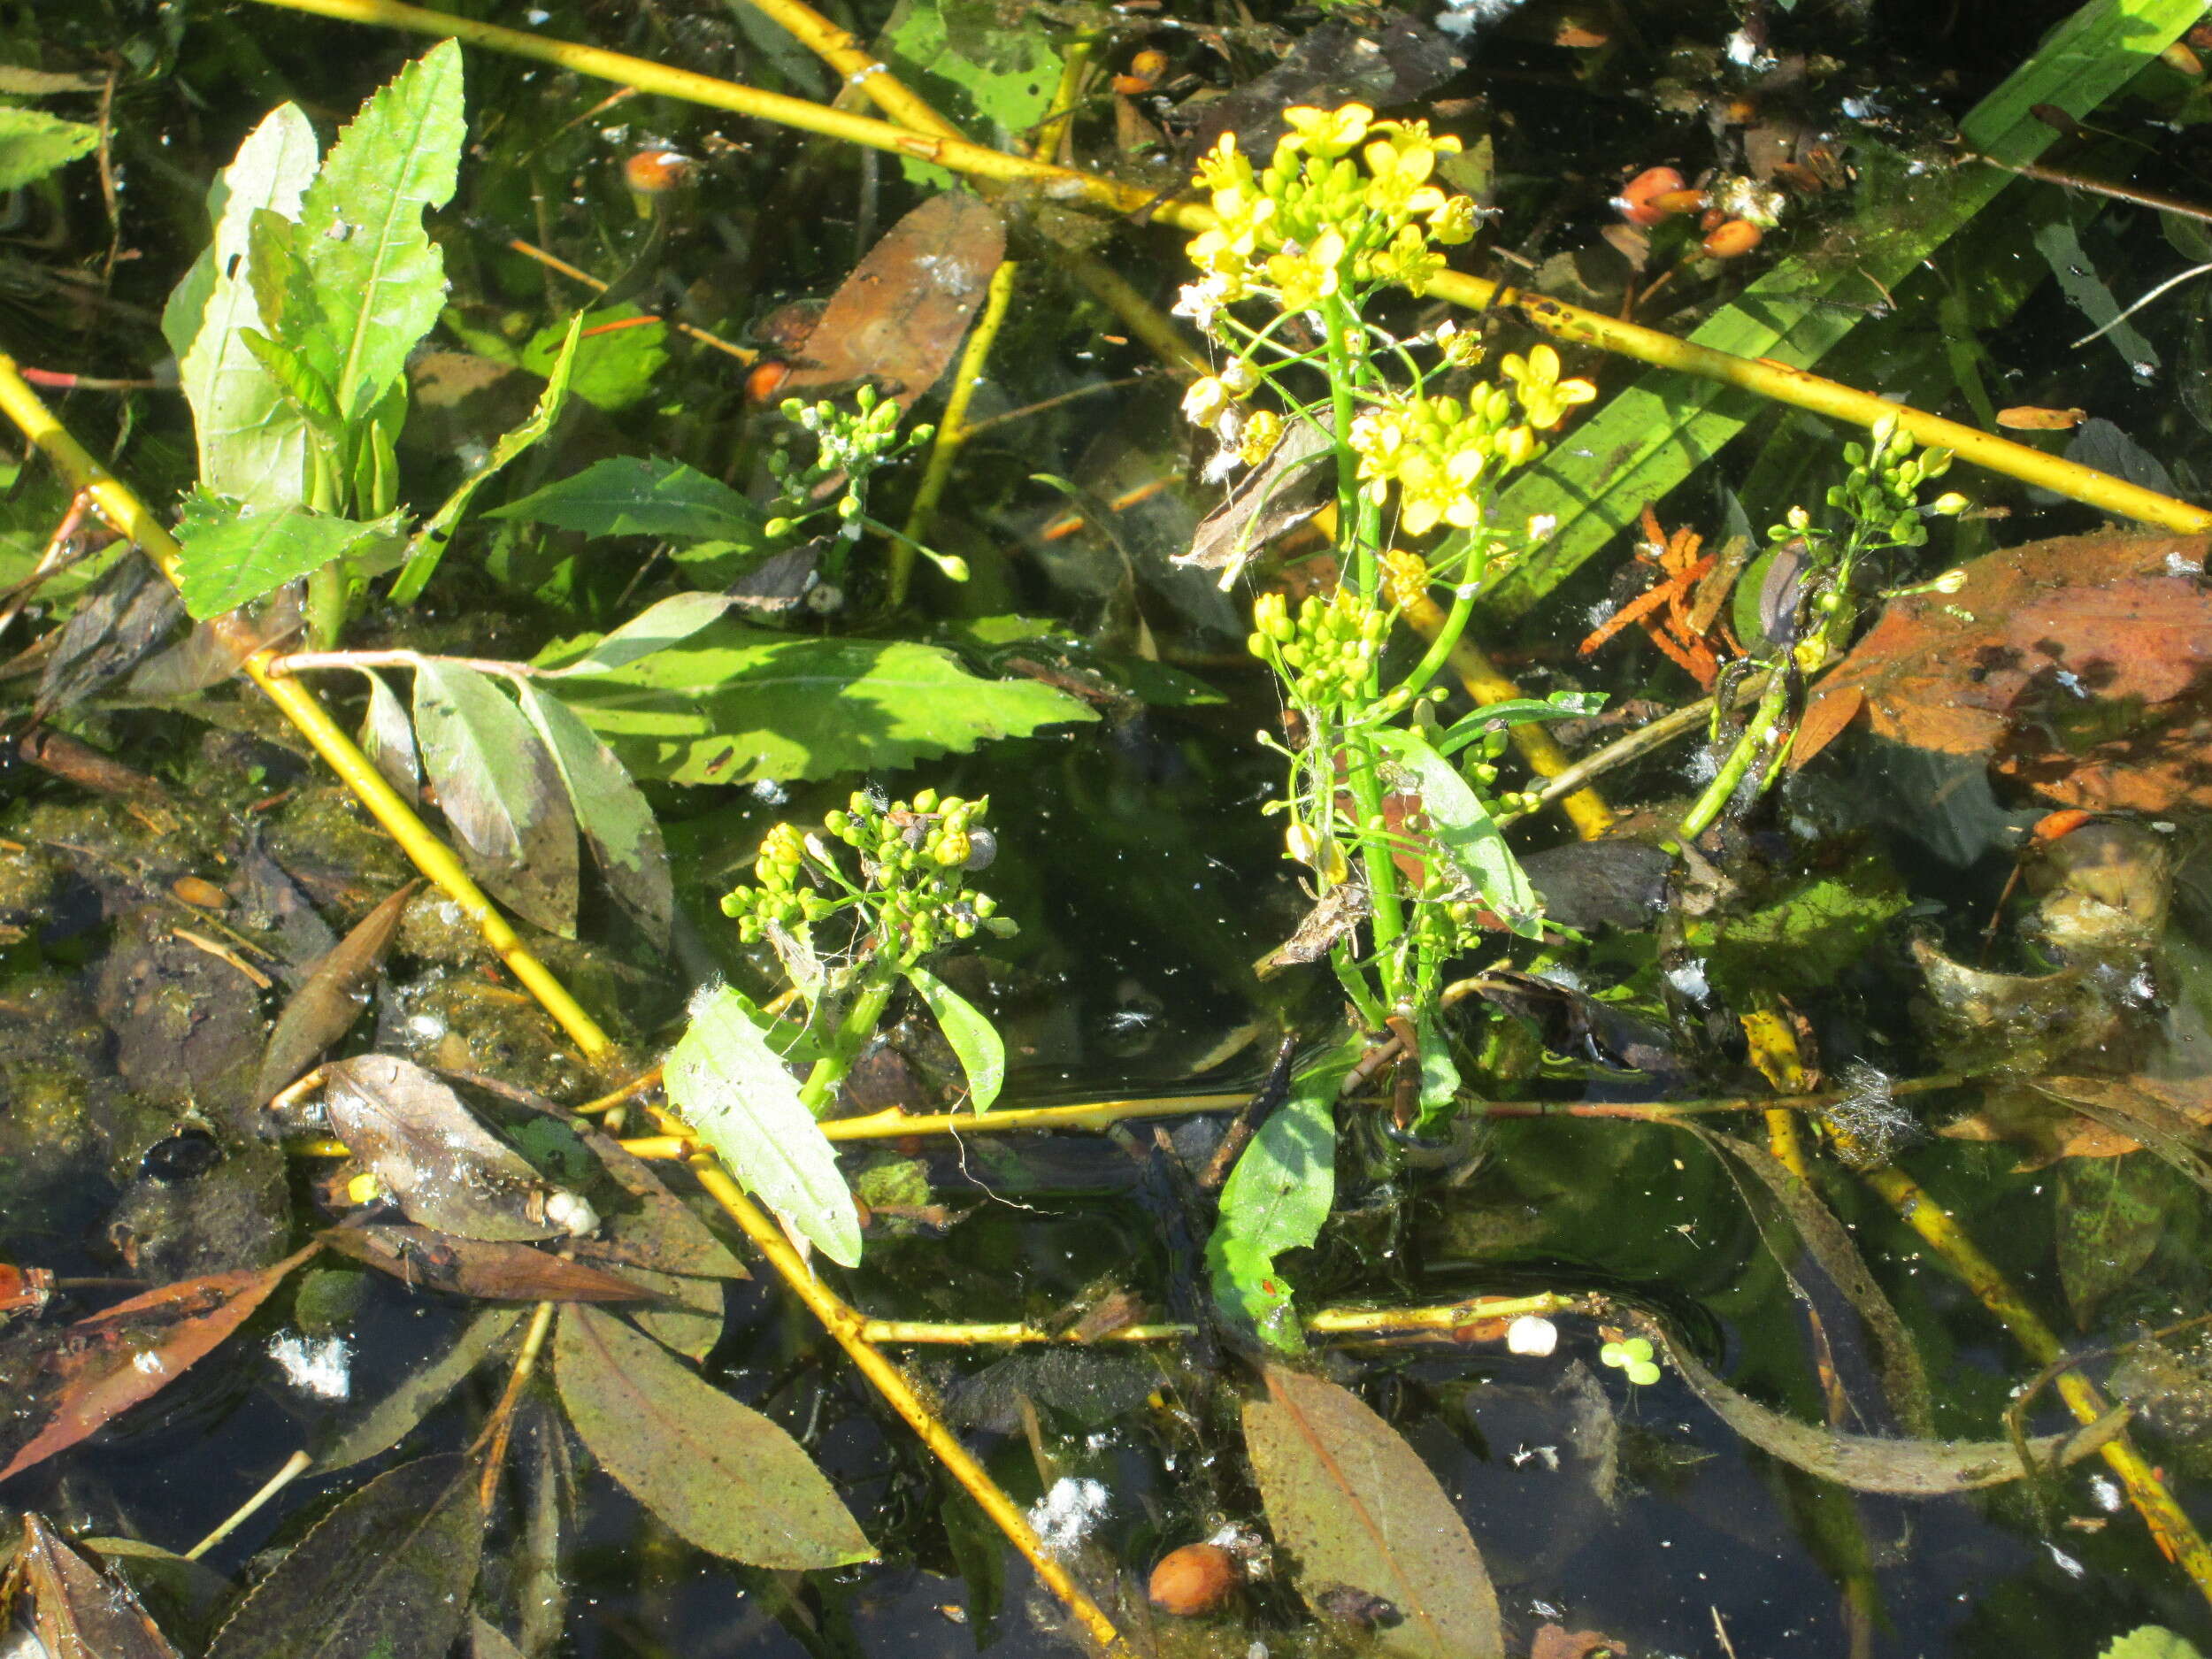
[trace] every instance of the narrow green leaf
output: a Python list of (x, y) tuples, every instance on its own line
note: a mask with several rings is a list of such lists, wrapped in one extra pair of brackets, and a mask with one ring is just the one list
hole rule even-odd
[(562, 1310), (555, 1338), (555, 1371), (561, 1400), (578, 1434), (602, 1466), (680, 1536), (701, 1549), (755, 1566), (798, 1571), (828, 1568), (873, 1559), (876, 1553), (829, 1481), (780, 1426), (703, 1381), (657, 1344), (604, 1311), (579, 1305)]
[(1429, 834), (1475, 886), (1484, 904), (1516, 933), (1532, 939), (1541, 934), (1541, 902), (1493, 818), (1457, 770), (1417, 733), (1396, 728), (1379, 728), (1373, 735), (1417, 780), (1424, 808), (1432, 826)]
[[(663, 320), (633, 321), (647, 316), (639, 307), (626, 304), (585, 313), (589, 333), (580, 342), (575, 355), (572, 382), (573, 395), (599, 410), (611, 412), (630, 406), (649, 394), (657, 373), (670, 359), (664, 345), (669, 327)], [(564, 344), (564, 328), (557, 324), (541, 330), (515, 354), (514, 361), (529, 372), (549, 376)], [(630, 321), (634, 326), (608, 329), (606, 324)]]
[(317, 168), (318, 146), (306, 116), (288, 103), (272, 112), (244, 142), (210, 193), (214, 237), (173, 295), (164, 315), (164, 330), (179, 360), (180, 382), (195, 416), (202, 488), (263, 508), (299, 501), (304, 475), (305, 422), (243, 342), (245, 331), (266, 329), (247, 268), (252, 222), (258, 212), (290, 219)]
[(609, 672), (684, 641), (718, 618), (730, 608), (731, 601), (723, 594), (701, 592), (679, 594), (658, 601), (552, 672), (558, 677)]
[(193, 618), (203, 621), (227, 613), (375, 540), (398, 535), (397, 517), (370, 525), (319, 514), (296, 504), (250, 513), (196, 495), (189, 500), (176, 534), (182, 551), (182, 597)]
[(675, 902), (667, 856), (653, 811), (615, 755), (565, 705), (526, 680), (516, 687), (522, 710), (544, 742), (566, 786), (576, 821), (612, 895), (643, 929), (656, 949), (666, 949)]
[(454, 664), (428, 662), (417, 669), (414, 700), (415, 728), (426, 770), (470, 870), (495, 895), (532, 921), (565, 937), (572, 937), (579, 874), (575, 825), (556, 764), (519, 711), (482, 673)]
[(99, 128), (26, 108), (0, 107), (0, 190), (12, 190), (26, 186), (96, 149), (99, 139)]
[(383, 677), (373, 670), (364, 670), (365, 678), (369, 681), (369, 702), (359, 736), (360, 746), (379, 772), (411, 805), (420, 802), (421, 769), (410, 713)]
[(863, 1249), (857, 1212), (829, 1141), (803, 1102), (784, 1062), (744, 1011), (742, 999), (719, 988), (701, 1007), (664, 1064), (665, 1085), (671, 1103), (704, 1139), (736, 1178), (830, 1258), (848, 1267), (857, 1263)]
[(906, 978), (930, 1009), (966, 1074), (972, 1107), (979, 1112), (988, 1110), (997, 1099), (1004, 1082), (1005, 1057), (1002, 1040), (992, 1022), (969, 1002), (930, 972), (918, 964), (907, 969)]
[(495, 511), (490, 516), (541, 523), (595, 536), (708, 537), (749, 544), (764, 540), (763, 516), (751, 502), (726, 486), (677, 461), (635, 457), (611, 457)]
[(408, 355), (436, 321), (446, 296), (442, 257), (422, 224), (424, 212), (444, 205), (453, 195), (465, 133), (462, 54), (457, 42), (437, 44), (371, 97), (340, 136), (300, 204), (300, 250), (313, 275), (316, 297), (339, 353), (334, 380), (340, 409), (349, 422), (373, 408), (403, 373)]
[(1048, 725), (1095, 720), (1098, 713), (1074, 697), (1032, 680), (986, 680), (971, 674), (949, 651), (906, 641), (798, 636), (749, 627), (725, 618), (681, 641), (614, 671), (564, 681), (562, 698), (611, 746), (634, 777), (693, 784), (824, 777), (847, 771), (893, 768), (1002, 737), (1029, 735)]
[(2037, 228), (2032, 241), (2068, 301), (2093, 326), (2103, 330), (2101, 338), (2121, 355), (2131, 373), (2147, 381), (2162, 365), (2159, 354), (2131, 322), (2118, 320), (2122, 307), (2097, 272), (2090, 255), (2083, 247), (2073, 221), (2063, 218), (2049, 220)]
[(1601, 695), (1560, 692), (1548, 700), (1511, 699), (1483, 705), (1454, 723), (1437, 738), (1433, 745), (1438, 755), (1449, 757), (1494, 729), (1502, 730), (1535, 722), (1580, 718), (1598, 712), (1606, 699)]
[(419, 595), (441, 558), (452, 534), (479, 489), (549, 432), (566, 403), (583, 317), (580, 311), (570, 320), (560, 352), (552, 364), (547, 384), (530, 417), (498, 439), (486, 462), (459, 485), (417, 533), (410, 547), (403, 572), (388, 595), (394, 603), (408, 604)]
[(491, 1305), (480, 1308), (438, 1355), (411, 1373), (384, 1396), (318, 1444), (315, 1466), (322, 1472), (334, 1471), (373, 1457), (398, 1444), (466, 1378), (509, 1344), (526, 1310), (520, 1307)]

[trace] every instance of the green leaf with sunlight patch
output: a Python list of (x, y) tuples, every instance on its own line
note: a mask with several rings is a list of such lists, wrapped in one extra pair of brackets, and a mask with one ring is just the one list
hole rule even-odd
[(2114, 1639), (2101, 1653), (2098, 1659), (2204, 1659), (2199, 1648), (2181, 1635), (2163, 1626), (2145, 1625)]
[[(609, 330), (608, 324), (647, 318), (648, 314), (632, 305), (585, 313), (588, 332), (578, 344), (572, 374), (572, 388), (576, 396), (604, 411), (616, 411), (639, 401), (650, 392), (656, 377), (670, 358), (664, 345), (668, 326), (657, 318)], [(518, 359), (520, 367), (547, 376), (561, 351), (565, 330), (559, 324), (544, 327), (524, 346)]]
[(1518, 935), (1532, 939), (1541, 936), (1541, 903), (1493, 817), (1455, 766), (1416, 733), (1382, 726), (1372, 733), (1378, 742), (1415, 777), (1429, 826), (1426, 833), (1474, 886), (1481, 902)]
[(273, 592), (295, 578), (304, 576), (338, 558), (370, 551), (372, 543), (403, 539), (399, 514), (370, 524), (320, 514), (296, 503), (255, 513), (197, 495), (188, 499), (176, 534), (181, 550), (181, 592), (188, 612), (198, 621), (212, 618)]
[[(1000, 144), (1021, 140), (1048, 112), (1062, 66), (1047, 30), (1006, 27), (993, 0), (900, 0), (876, 45), (894, 72), (963, 127), (986, 127)], [(953, 180), (943, 168), (910, 157), (901, 158), (909, 179), (942, 188)]]
[(979, 1112), (988, 1110), (997, 1098), (1004, 1082), (1005, 1056), (1002, 1040), (992, 1022), (963, 996), (918, 964), (905, 970), (909, 982), (927, 1005), (962, 1066), (969, 1085), (972, 1106)]
[(373, 95), (340, 135), (301, 204), (299, 250), (312, 275), (317, 303), (338, 351), (334, 386), (342, 415), (350, 422), (372, 410), (403, 373), (407, 357), (438, 319), (446, 294), (442, 255), (428, 236), (422, 215), (445, 204), (453, 194), (465, 129), (461, 50), (450, 40), (437, 45)]
[(544, 524), (595, 536), (708, 537), (750, 544), (765, 540), (763, 516), (749, 500), (718, 481), (674, 460), (635, 457), (609, 457), (495, 511), (489, 516)]
[(38, 111), (15, 107), (0, 107), (0, 190), (12, 190), (31, 183), (96, 149), (99, 140), (98, 127), (55, 117)]
[[(1556, 521), (1551, 539), (1509, 570), (1485, 598), (1485, 605), (1509, 618), (1528, 611), (1634, 519), (1645, 503), (1659, 500), (1770, 406), (1713, 380), (1655, 369), (1561, 437), (1549, 454), (1502, 492), (1493, 518), (1515, 526), (1540, 516)], [(1907, 168), (1901, 157), (1870, 151), (1859, 187), (1861, 242), (1851, 260), (1817, 266), (1793, 257), (1757, 280), (1690, 335), (1691, 342), (1747, 358), (1766, 357), (1793, 368), (1814, 365), (1869, 314), (1865, 311), (2003, 191), (2014, 178), (2000, 167), (1962, 165), (1947, 174)], [(1961, 148), (2016, 164), (2031, 163), (2060, 135), (2032, 110), (2047, 104), (2084, 119), (2200, 18), (2200, 0), (2092, 0), (2045, 39), (2032, 58), (1971, 110), (1961, 124)]]
[(795, 636), (724, 620), (618, 670), (564, 681), (563, 699), (611, 745), (634, 777), (695, 784), (826, 777), (841, 772), (902, 766), (918, 758), (967, 750), (987, 740), (1031, 734), (1049, 725), (1095, 720), (1096, 713), (1074, 697), (1032, 681), (978, 679), (944, 649), (902, 641)]
[(612, 752), (565, 706), (532, 682), (523, 681), (516, 687), (520, 705), (549, 750), (567, 787), (577, 821), (609, 890), (658, 949), (667, 946), (674, 902), (667, 856), (652, 810)]
[(706, 1141), (738, 1180), (830, 1258), (847, 1267), (857, 1263), (863, 1248), (857, 1212), (830, 1143), (803, 1102), (784, 1060), (748, 1016), (743, 998), (721, 988), (701, 1007), (665, 1061), (664, 1078), (670, 1103)]

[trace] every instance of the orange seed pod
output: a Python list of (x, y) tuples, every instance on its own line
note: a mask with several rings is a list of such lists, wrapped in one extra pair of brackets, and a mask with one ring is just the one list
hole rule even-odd
[(1152, 1604), (1176, 1617), (1193, 1617), (1217, 1611), (1227, 1603), (1241, 1582), (1241, 1574), (1231, 1552), (1216, 1544), (1200, 1543), (1183, 1546), (1163, 1557), (1154, 1569), (1148, 1587)]
[(775, 360), (764, 360), (756, 364), (747, 374), (745, 384), (747, 400), (755, 406), (765, 406), (774, 399), (790, 376), (791, 371), (787, 365)]
[(1654, 198), (1685, 189), (1685, 180), (1678, 171), (1666, 165), (1648, 168), (1631, 180), (1612, 204), (1629, 223), (1645, 227), (1655, 227), (1669, 216), (1669, 211), (1655, 206)]
[(1750, 251), (1760, 243), (1763, 234), (1757, 226), (1745, 219), (1731, 219), (1720, 225), (1704, 237), (1701, 246), (1707, 254), (1716, 258), (1732, 258)]
[(695, 165), (691, 158), (680, 151), (661, 147), (650, 147), (634, 152), (625, 162), (625, 177), (630, 188), (641, 196), (663, 195), (681, 188), (690, 182)]

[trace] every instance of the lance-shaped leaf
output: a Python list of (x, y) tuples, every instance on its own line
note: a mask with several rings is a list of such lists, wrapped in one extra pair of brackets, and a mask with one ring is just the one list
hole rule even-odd
[(214, 239), (179, 286), (164, 314), (164, 330), (179, 360), (180, 381), (192, 409), (196, 430), (202, 488), (264, 510), (298, 501), (303, 486), (307, 422), (243, 342), (244, 332), (266, 328), (246, 269), (250, 227), (257, 211), (292, 219), (317, 166), (318, 145), (304, 113), (288, 103), (272, 112), (248, 137), (210, 194)]
[(670, 1102), (706, 1141), (733, 1176), (833, 1260), (848, 1266), (858, 1263), (862, 1243), (856, 1208), (836, 1162), (833, 1148), (804, 1104), (784, 1062), (745, 1011), (743, 999), (725, 987), (706, 1001), (665, 1062), (664, 1079)]
[(398, 1444), (469, 1375), (507, 1348), (516, 1334), (524, 1310), (513, 1307), (488, 1307), (477, 1312), (446, 1348), (407, 1377), (390, 1392), (318, 1445), (315, 1465), (323, 1471), (334, 1471), (375, 1456)]
[(595, 1128), (580, 1124), (578, 1133), (586, 1148), (602, 1162), (613, 1183), (626, 1196), (602, 1206), (608, 1211), (599, 1234), (578, 1247), (580, 1256), (594, 1261), (649, 1269), (663, 1274), (712, 1278), (748, 1279), (751, 1273), (700, 1217), (666, 1188), (652, 1164), (624, 1149), (614, 1138)]
[(572, 936), (578, 879), (575, 825), (555, 762), (515, 706), (481, 672), (453, 664), (426, 662), (417, 669), (414, 703), (416, 733), (427, 772), (470, 870), (495, 895), (530, 920), (565, 937)]
[(287, 1002), (275, 1025), (255, 1086), (254, 1103), (262, 1104), (303, 1075), (331, 1044), (345, 1034), (370, 1002), (377, 973), (419, 882), (409, 882), (376, 906), (321, 961)]
[(1482, 902), (1517, 934), (1533, 939), (1541, 935), (1541, 904), (1494, 819), (1455, 766), (1416, 733), (1382, 726), (1372, 734), (1416, 778), (1428, 826), (1426, 833), (1475, 886)]
[(369, 1168), (412, 1221), (460, 1237), (503, 1240), (538, 1240), (589, 1229), (588, 1206), (549, 1187), (527, 1162), (479, 1124), (450, 1087), (410, 1061), (382, 1055), (368, 1055), (332, 1064), (326, 1071), (323, 1099), (332, 1132)]
[(219, 617), (344, 557), (361, 557), (401, 534), (400, 515), (366, 523), (321, 514), (296, 503), (260, 511), (219, 504), (203, 495), (193, 496), (176, 534), (181, 550), (181, 592), (188, 611), (198, 621)]
[(292, 1270), (320, 1248), (312, 1245), (268, 1267), (204, 1276), (166, 1285), (54, 1332), (55, 1344), (41, 1356), (37, 1376), (11, 1413), (0, 1441), (14, 1448), (0, 1480), (80, 1441), (116, 1415), (159, 1391), (234, 1332)]
[(178, 1652), (149, 1617), (127, 1586), (100, 1572), (54, 1533), (41, 1517), (27, 1513), (23, 1518), (23, 1537), (15, 1563), (30, 1601), (35, 1627), (46, 1654), (58, 1659), (175, 1659)]
[(517, 687), (521, 709), (543, 741), (566, 787), (575, 818), (607, 887), (657, 949), (666, 949), (675, 899), (666, 852), (653, 810), (612, 751), (566, 706), (527, 680)]
[(652, 1301), (658, 1293), (602, 1270), (554, 1256), (526, 1243), (465, 1239), (420, 1226), (383, 1225), (327, 1228), (320, 1237), (332, 1249), (416, 1286), (482, 1300), (629, 1302)]
[(544, 524), (595, 537), (618, 535), (710, 539), (749, 546), (766, 541), (764, 515), (747, 497), (684, 464), (665, 458), (619, 457), (607, 458), (495, 511), (490, 516)]
[(789, 1570), (827, 1568), (872, 1559), (876, 1554), (826, 1478), (782, 1428), (700, 1379), (664, 1349), (610, 1314), (580, 1305), (563, 1310), (555, 1338), (556, 1373), (562, 1402), (584, 1443), (611, 1474), (681, 1537), (711, 1553), (757, 1566)]
[(733, 603), (725, 594), (695, 592), (674, 595), (655, 603), (549, 672), (549, 678), (609, 672), (686, 640), (721, 617)]
[(478, 1495), (480, 1470), (472, 1458), (441, 1455), (404, 1464), (377, 1478), (343, 1501), (252, 1588), (209, 1648), (208, 1659), (363, 1659), (368, 1655), (436, 1657), (446, 1654), (466, 1620), (480, 1555), (484, 1518)]
[(436, 321), (446, 295), (442, 257), (423, 227), (424, 211), (442, 206), (452, 196), (465, 131), (462, 54), (457, 42), (441, 42), (374, 95), (340, 136), (300, 204), (301, 248), (313, 276), (316, 298), (337, 354), (334, 387), (342, 419), (352, 422), (374, 407), (401, 375), (409, 354)]
[(365, 669), (363, 673), (369, 683), (369, 700), (359, 737), (360, 746), (378, 772), (411, 805), (420, 801), (421, 767), (408, 709), (381, 674)]
[(966, 1074), (972, 1107), (979, 1111), (987, 1110), (999, 1096), (1005, 1078), (1005, 1056), (1002, 1040), (992, 1022), (956, 991), (918, 964), (906, 970), (906, 978), (929, 1008)]
[(1342, 1587), (1380, 1601), (1374, 1640), (1378, 1651), (1426, 1659), (1502, 1659), (1503, 1642), (1496, 1599), (1482, 1558), (1459, 1514), (1434, 1476), (1399, 1434), (1348, 1391), (1325, 1380), (1270, 1363), (1263, 1371), (1268, 1394), (1246, 1403), (1243, 1424), (1247, 1445), (1273, 1535), (1295, 1556), (1300, 1592), (1319, 1609)]

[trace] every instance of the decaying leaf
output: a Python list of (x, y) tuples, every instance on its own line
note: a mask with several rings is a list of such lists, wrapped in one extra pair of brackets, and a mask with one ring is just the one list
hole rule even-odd
[(608, 889), (657, 949), (666, 949), (675, 902), (666, 853), (656, 816), (613, 752), (565, 705), (527, 681), (517, 687), (521, 709), (544, 742), (567, 789), (576, 820)]
[(0, 1432), (0, 1442), (13, 1452), (0, 1475), (2, 1480), (80, 1441), (115, 1416), (158, 1392), (233, 1333), (292, 1270), (318, 1252), (320, 1245), (312, 1244), (268, 1268), (215, 1274), (161, 1286), (57, 1330), (30, 1330), (17, 1352), (30, 1361), (34, 1372)]
[(125, 1584), (101, 1572), (55, 1534), (40, 1516), (25, 1514), (22, 1540), (12, 1566), (29, 1598), (35, 1626), (46, 1654), (53, 1659), (177, 1659), (177, 1653)]
[(611, 1273), (545, 1253), (525, 1243), (460, 1238), (419, 1226), (378, 1225), (326, 1229), (321, 1237), (332, 1249), (416, 1286), (483, 1300), (625, 1302), (652, 1300), (656, 1293)]
[(2212, 1079), (2112, 1078), (2047, 1076), (1991, 1087), (1978, 1109), (1944, 1125), (1938, 1133), (1958, 1140), (2008, 1141), (2024, 1151), (2016, 1172), (2032, 1171), (2064, 1158), (2110, 1158), (2147, 1148), (2208, 1190), (2212, 1190)]
[(62, 630), (43, 670), (34, 707), (35, 722), (69, 708), (135, 666), (150, 654), (184, 611), (175, 589), (147, 558), (128, 553), (101, 577), (96, 592), (81, 602)]
[(757, 1566), (800, 1570), (831, 1567), (874, 1558), (874, 1551), (825, 1476), (780, 1426), (700, 1379), (664, 1349), (610, 1314), (579, 1305), (562, 1311), (555, 1339), (557, 1381), (572, 1424), (602, 1464), (679, 1534), (702, 1549)]
[(695, 1212), (667, 1189), (650, 1164), (629, 1153), (612, 1137), (588, 1125), (579, 1125), (578, 1135), (587, 1148), (602, 1161), (615, 1185), (634, 1202), (612, 1202), (601, 1206), (607, 1212), (599, 1235), (578, 1246), (580, 1258), (643, 1268), (667, 1274), (710, 1278), (749, 1279), (750, 1271)]
[(1892, 601), (1880, 620), (1814, 694), (1789, 762), (1803, 765), (1862, 711), (1876, 736), (1947, 754), (1989, 757), (1993, 769), (2055, 802), (2092, 809), (2162, 812), (2212, 800), (2212, 595), (2200, 580), (2212, 537), (2094, 535), (2039, 541), (1991, 555), (1965, 565), (1966, 584), (1955, 595), (1923, 594)]
[(376, 976), (419, 882), (410, 882), (381, 902), (333, 949), (288, 1000), (275, 1024), (255, 1086), (254, 1102), (262, 1105), (303, 1074), (329, 1046), (343, 1036), (371, 1002)]
[(1223, 572), (1227, 581), (1271, 541), (1311, 518), (1334, 497), (1334, 468), (1319, 465), (1334, 453), (1330, 430), (1317, 422), (1300, 419), (1288, 427), (1268, 458), (1238, 484), (1201, 523), (1187, 552), (1175, 556), (1174, 563)]
[(1287, 941), (1257, 960), (1253, 968), (1256, 977), (1266, 979), (1291, 966), (1310, 964), (1326, 955), (1338, 941), (1352, 933), (1371, 911), (1368, 891), (1363, 882), (1349, 881), (1329, 889), (1319, 900)]
[(833, 295), (805, 344), (807, 359), (783, 385), (785, 394), (803, 396), (861, 381), (872, 382), (907, 409), (926, 394), (951, 361), (1004, 253), (1006, 227), (997, 209), (972, 195), (950, 189), (929, 197), (902, 218), (879, 241)]
[(2153, 1160), (2140, 1156), (2108, 1159), (2070, 1161), (2061, 1167), (2055, 1200), (2060, 1281), (2078, 1327), (2088, 1330), (2100, 1305), (2139, 1273), (2158, 1246), (2177, 1183)]
[(1397, 1622), (1378, 1622), (1377, 1650), (1436, 1659), (1498, 1659), (1504, 1650), (1497, 1601), (1481, 1556), (1458, 1513), (1432, 1473), (1396, 1432), (1347, 1389), (1272, 1363), (1263, 1368), (1267, 1395), (1246, 1403), (1243, 1432), (1274, 1536), (1297, 1558), (1300, 1589), (1313, 1604), (1345, 1588), (1388, 1604)]
[(1925, 938), (1915, 938), (1910, 944), (1911, 956), (1922, 974), (1928, 995), (1916, 1010), (1955, 1064), (1967, 1071), (1994, 1066), (2020, 1071), (2042, 1070), (2102, 1048), (2121, 1025), (2126, 981), (2085, 964), (2069, 964), (2039, 975), (1986, 972), (1949, 957)]
[(484, 1519), (478, 1495), (480, 1470), (472, 1458), (439, 1455), (403, 1464), (375, 1479), (344, 1500), (252, 1588), (215, 1638), (207, 1659), (360, 1659), (366, 1655), (444, 1655), (465, 1623), (480, 1555)]
[(461, 1238), (534, 1241), (591, 1230), (597, 1221), (580, 1198), (549, 1187), (522, 1157), (481, 1126), (451, 1088), (419, 1065), (393, 1056), (370, 1054), (329, 1066), (323, 1096), (332, 1131), (369, 1168), (412, 1221)]

